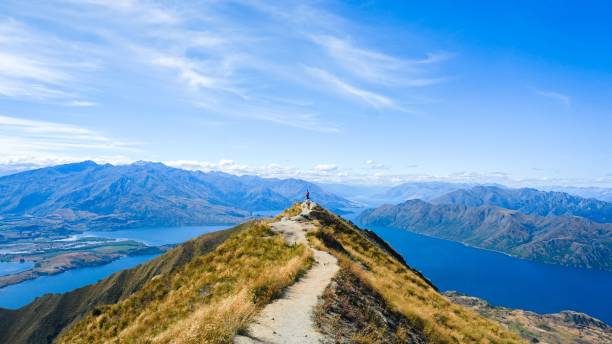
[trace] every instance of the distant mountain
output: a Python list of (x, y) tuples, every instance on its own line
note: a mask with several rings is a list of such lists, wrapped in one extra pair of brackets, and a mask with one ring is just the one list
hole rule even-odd
[(561, 192), (547, 192), (529, 188), (513, 189), (491, 186), (476, 186), (469, 189), (457, 190), (436, 198), (430, 201), (435, 204), (450, 204), (472, 206), (491, 205), (516, 210), (524, 214), (544, 216), (551, 215), (557, 215), (578, 216), (587, 218), (597, 222), (606, 223), (612, 222), (612, 203), (602, 201), (594, 199), (588, 199)]
[(592, 198), (608, 202), (612, 202), (612, 188), (598, 187), (582, 187), (560, 186), (548, 186), (546, 187), (539, 187), (537, 188), (546, 191), (559, 191), (586, 198)]
[(483, 248), (504, 252), (519, 257), (543, 262), (580, 267), (597, 268), (612, 271), (612, 224), (597, 223), (585, 218), (570, 216), (543, 216), (527, 215), (515, 210), (505, 209), (495, 206), (472, 203), (468, 206), (461, 204), (433, 204), (418, 200), (410, 200), (395, 206), (385, 206), (364, 211), (356, 220), (364, 225), (394, 227), (440, 238), (452, 240)]
[(169, 226), (236, 223), (249, 216), (252, 211), (282, 209), (302, 198), (308, 188), (315, 200), (333, 209), (350, 206), (351, 202), (327, 192), (314, 184), (299, 179), (268, 179), (251, 176), (238, 176), (217, 172), (206, 173), (190, 171), (169, 167), (160, 163), (142, 162), (115, 166), (108, 164), (100, 165), (90, 161), (81, 162), (39, 169), (0, 177), (0, 218), (4, 219), (0, 229), (8, 227), (70, 227), (76, 229), (92, 228), (107, 229), (124, 227)]
[(474, 186), (474, 184), (439, 182), (407, 182), (393, 187), (382, 193), (375, 195), (376, 198), (385, 200), (389, 203), (397, 203), (412, 199), (419, 199), (427, 201), (456, 190), (465, 189)]
[(365, 206), (366, 205), (373, 206), (382, 204), (386, 201), (378, 198), (378, 196), (388, 190), (389, 186), (369, 185), (346, 184), (332, 183), (316, 183), (324, 189), (335, 194), (352, 201), (359, 205)]

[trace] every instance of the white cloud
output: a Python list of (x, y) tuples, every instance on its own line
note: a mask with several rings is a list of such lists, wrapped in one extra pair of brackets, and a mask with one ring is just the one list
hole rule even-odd
[(62, 71), (49, 66), (43, 61), (33, 59), (23, 56), (11, 54), (0, 51), (0, 75), (1, 75), (7, 78), (18, 78), (32, 80), (44, 83), (56, 84), (65, 82), (70, 80), (70, 76)]
[(164, 57), (160, 57), (152, 61), (154, 64), (165, 67), (172, 68), (178, 71), (180, 78), (184, 80), (190, 87), (197, 88), (204, 87), (202, 88), (219, 89), (228, 89), (223, 79), (220, 79), (209, 76), (198, 70), (198, 67), (196, 63), (180, 57), (170, 57), (166, 56)]
[(546, 90), (534, 89), (533, 90), (534, 92), (539, 95), (548, 98), (553, 99), (562, 103), (568, 107), (571, 103), (571, 97), (560, 93)]
[(161, 7), (152, 1), (130, 0), (76, 0), (74, 1), (70, 1), (78, 4), (88, 4), (98, 6), (114, 12), (144, 21), (154, 24), (160, 24), (175, 23), (181, 20), (177, 13), (167, 8)]
[[(443, 78), (431, 77), (424, 69), (450, 58), (448, 54), (422, 54), (425, 58), (414, 60), (399, 57), (337, 37), (350, 37), (352, 24), (314, 4), (294, 3), (277, 4), (255, 1), (188, 3), (127, 0), (68, 0), (61, 6), (41, 4), (40, 16), (49, 21), (50, 30), (37, 30), (35, 23), (29, 25), (13, 20), (0, 20), (0, 96), (44, 102), (69, 107), (92, 107), (105, 100), (92, 96), (112, 96), (108, 76), (130, 71), (146, 87), (163, 87), (178, 93), (169, 96), (207, 111), (205, 115), (269, 122), (288, 127), (324, 133), (342, 132), (342, 123), (338, 123), (326, 104), (345, 97), (378, 109), (405, 111), (406, 107), (396, 101), (397, 86), (420, 86), (441, 82)], [(314, 57), (299, 53), (288, 53), (286, 46), (312, 51), (313, 43), (325, 49), (328, 54), (318, 54)], [(236, 20), (234, 7), (262, 13), (243, 21)], [(62, 27), (61, 31), (53, 31), (53, 24)], [(313, 76), (322, 82), (308, 82)], [(159, 85), (149, 85), (157, 80)]]
[(82, 100), (73, 100), (75, 101), (70, 101), (64, 104), (67, 106), (74, 107), (91, 107), (99, 105), (95, 102), (88, 101)]
[(322, 172), (331, 172), (336, 171), (338, 170), (338, 166), (334, 164), (319, 164), (314, 167), (314, 170)]
[(396, 106), (395, 102), (391, 99), (385, 96), (356, 87), (345, 82), (328, 72), (318, 68), (308, 67), (304, 68), (312, 75), (325, 82), (326, 83), (338, 92), (352, 97), (368, 104), (376, 108), (395, 108)]
[(89, 154), (94, 151), (101, 155), (114, 151), (136, 151), (136, 142), (123, 141), (108, 137), (97, 131), (78, 126), (60, 123), (27, 119), (0, 115), (0, 155), (5, 161), (16, 159), (23, 162), (23, 157), (30, 157), (35, 161), (45, 160), (50, 156), (73, 156), (85, 150)]
[(354, 46), (351, 41), (328, 35), (315, 35), (310, 37), (312, 41), (324, 48), (332, 58), (336, 60), (338, 65), (352, 73), (354, 75), (371, 82), (383, 84), (411, 86), (425, 86), (444, 82), (449, 79), (445, 77), (417, 77), (425, 72), (424, 68), (428, 65), (433, 65), (449, 59), (454, 55), (446, 53), (429, 53), (425, 58), (418, 60), (411, 60), (403, 59), (385, 54), (377, 51)]
[(365, 162), (366, 164), (369, 168), (378, 170), (387, 168), (387, 166), (382, 163), (372, 160), (366, 160)]
[(32, 101), (57, 103), (61, 100), (70, 100), (76, 97), (80, 87), (82, 87), (81, 78), (82, 74), (97, 68), (96, 63), (85, 58), (82, 53), (82, 47), (78, 44), (62, 40), (48, 33), (35, 30), (24, 24), (12, 19), (0, 19), (0, 96)]

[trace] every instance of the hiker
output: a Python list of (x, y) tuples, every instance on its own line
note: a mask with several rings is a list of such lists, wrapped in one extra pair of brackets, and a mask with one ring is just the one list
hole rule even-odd
[(307, 188), (306, 197), (306, 204), (309, 209), (310, 209), (311, 205), (310, 194), (309, 190)]

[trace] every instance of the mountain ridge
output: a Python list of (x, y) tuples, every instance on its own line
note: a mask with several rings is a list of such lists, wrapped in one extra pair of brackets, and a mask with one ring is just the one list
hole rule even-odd
[(356, 220), (367, 226), (394, 227), (432, 236), (461, 242), (478, 247), (507, 253), (519, 257), (544, 262), (564, 265), (612, 270), (612, 224), (598, 223), (585, 218), (570, 216), (544, 216), (526, 215), (517, 210), (513, 210), (490, 205), (470, 206), (459, 204), (434, 204), (419, 200), (410, 200), (394, 206), (388, 205), (364, 211)]
[(29, 228), (34, 227), (81, 229), (108, 229), (163, 226), (173, 226), (238, 223), (248, 217), (255, 211), (285, 208), (301, 197), (308, 188), (317, 200), (333, 209), (351, 206), (351, 202), (333, 194), (326, 192), (315, 184), (296, 179), (267, 179), (254, 176), (236, 176), (220, 172), (190, 171), (169, 167), (164, 164), (140, 161), (129, 165), (96, 164), (93, 160), (38, 169), (0, 177), (0, 215), (6, 220), (19, 220), (9, 222), (5, 227)]
[(584, 217), (600, 223), (607, 223), (612, 222), (612, 203), (590, 198), (585, 198), (558, 191), (542, 191), (531, 188), (524, 188), (516, 189), (493, 186), (475, 186), (468, 189), (460, 189), (432, 199), (430, 203), (439, 204), (459, 204), (469, 206), (491, 205), (519, 211), (524, 214), (531, 215), (545, 216), (552, 215), (556, 216), (563, 215)]

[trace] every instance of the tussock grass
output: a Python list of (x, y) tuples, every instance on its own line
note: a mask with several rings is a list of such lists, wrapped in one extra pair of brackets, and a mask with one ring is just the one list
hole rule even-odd
[(298, 202), (296, 203), (295, 203), (290, 207), (286, 209), (275, 217), (275, 220), (279, 220), (283, 218), (287, 218), (296, 216), (302, 213), (302, 203)]
[(256, 221), (247, 224), (248, 228), (229, 238), (212, 252), (197, 257), (174, 273), (155, 276), (140, 290), (121, 302), (96, 309), (72, 327), (57, 340), (61, 343), (227, 343), (248, 324), (259, 310), (281, 294), (284, 288), (291, 284), (312, 265), (312, 252), (303, 245), (288, 245), (281, 236), (271, 231), (266, 221)]
[[(472, 311), (451, 302), (438, 292), (431, 284), (389, 252), (387, 248), (368, 237), (372, 235), (333, 215), (319, 208), (310, 214), (321, 222), (321, 228), (308, 236), (312, 244), (335, 255), (343, 266), (383, 297), (388, 306), (408, 319), (412, 328), (423, 334), (430, 343), (523, 343), (522, 339), (501, 325), (485, 318)], [(354, 338), (359, 342), (366, 342), (380, 336), (376, 332), (376, 327), (364, 333), (364, 338)]]

